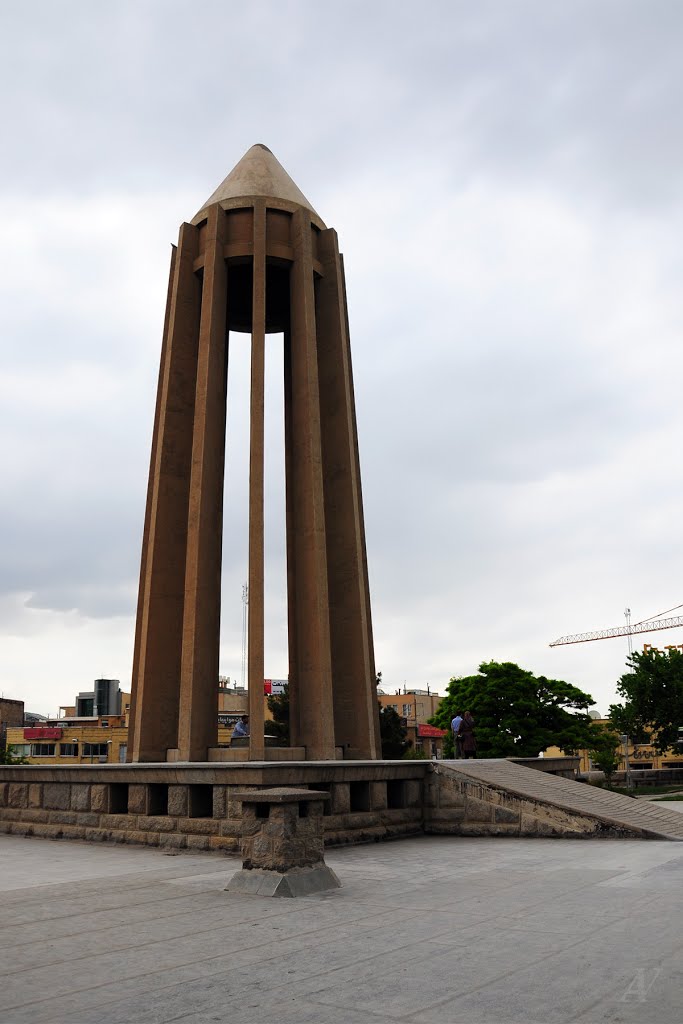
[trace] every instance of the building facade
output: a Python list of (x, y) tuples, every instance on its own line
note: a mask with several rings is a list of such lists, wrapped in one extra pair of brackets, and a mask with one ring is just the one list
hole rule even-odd
[(382, 709), (389, 707), (396, 711), (407, 731), (407, 738), (413, 749), (423, 751), (427, 757), (443, 757), (443, 741), (446, 735), (444, 731), (428, 724), (444, 698), (437, 694), (431, 693), (429, 689), (405, 689), (392, 694), (378, 692), (377, 698)]
[(2, 697), (0, 700), (0, 749), (4, 749), (6, 742), (6, 733), (8, 728), (23, 726), (24, 720), (24, 702)]
[[(668, 750), (663, 753), (659, 753), (652, 744), (650, 735), (648, 742), (635, 743), (630, 736), (626, 745), (623, 741), (617, 753), (619, 758), (618, 772), (634, 771), (683, 770), (683, 747)], [(588, 750), (582, 750), (577, 753), (580, 758), (580, 773), (586, 773), (597, 768), (593, 763)], [(564, 751), (556, 746), (552, 746), (542, 753), (544, 757), (552, 757), (563, 756)], [(616, 730), (609, 719), (593, 719), (593, 725)], [(679, 731), (683, 740), (683, 729)]]
[[(11, 745), (15, 755), (23, 757), (32, 765), (124, 764), (127, 760), (129, 736), (130, 694), (120, 690), (117, 680), (97, 680), (93, 691), (80, 691), (73, 704), (60, 706), (60, 717), (29, 723), (23, 721), (23, 703), (15, 701), (5, 703), (21, 706), (22, 715), (14, 714), (14, 723), (7, 726), (7, 743)], [(218, 745), (230, 748), (233, 729), (238, 719), (249, 712), (248, 694), (245, 688), (230, 685), (228, 680), (220, 680), (217, 693)], [(96, 700), (100, 706), (118, 708), (119, 714), (78, 714), (79, 711), (89, 711), (97, 707)], [(272, 718), (264, 693), (264, 721)], [(97, 683), (116, 683), (116, 690), (111, 686), (97, 688)]]

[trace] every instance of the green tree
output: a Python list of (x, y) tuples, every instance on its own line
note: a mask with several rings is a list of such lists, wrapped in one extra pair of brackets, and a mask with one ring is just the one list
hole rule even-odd
[(380, 707), (379, 714), (380, 734), (383, 759), (401, 759), (408, 749), (407, 730), (396, 710), (389, 706), (384, 708)]
[(604, 773), (609, 785), (612, 776), (619, 766), (620, 758), (619, 754), (620, 738), (618, 734), (608, 727), (593, 725), (590, 729), (590, 740), (588, 748), (588, 752), (592, 762), (596, 768)]
[(290, 730), (289, 726), (290, 708), (288, 686), (285, 686), (282, 694), (271, 694), (267, 696), (267, 705), (274, 719), (264, 721), (264, 731), (266, 735), (278, 737), (279, 746), (290, 746)]
[(628, 670), (617, 683), (617, 692), (625, 701), (621, 704), (612, 705), (609, 710), (609, 717), (613, 725), (621, 732), (627, 734), (637, 742), (645, 740), (647, 732), (652, 734), (652, 743), (660, 754), (676, 746), (679, 738), (678, 729), (683, 723), (683, 652), (677, 649), (669, 649), (663, 652), (650, 649), (642, 652), (635, 652), (627, 657)]
[(451, 679), (448, 692), (430, 723), (450, 731), (450, 723), (456, 712), (469, 710), (475, 718), (475, 731), (478, 757), (535, 757), (549, 746), (558, 745), (568, 753), (583, 749), (588, 745), (590, 719), (586, 709), (595, 703), (590, 696), (567, 682), (539, 677), (513, 663), (500, 663), (493, 661), (479, 665), (479, 674)]
[(29, 764), (28, 760), (24, 757), (15, 755), (12, 745), (9, 745), (5, 747), (0, 747), (0, 764), (4, 765), (19, 764)]

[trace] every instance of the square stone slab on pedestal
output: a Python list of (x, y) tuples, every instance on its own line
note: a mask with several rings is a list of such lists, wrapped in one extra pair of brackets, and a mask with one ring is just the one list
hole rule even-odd
[(240, 844), (244, 868), (233, 876), (226, 890), (265, 896), (295, 897), (308, 895), (340, 886), (339, 880), (323, 861), (323, 805), (330, 793), (292, 787), (275, 787), (254, 791), (239, 791), (232, 797), (242, 802), (242, 836)]

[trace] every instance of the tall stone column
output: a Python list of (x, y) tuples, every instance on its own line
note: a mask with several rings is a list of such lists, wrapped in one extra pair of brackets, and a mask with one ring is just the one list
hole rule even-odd
[(128, 756), (133, 761), (166, 761), (168, 748), (177, 747), (189, 495), (202, 286), (193, 269), (198, 253), (198, 229), (183, 223), (172, 263), (172, 275), (161, 360), (144, 532), (137, 621)]
[(248, 667), (250, 730), (249, 754), (251, 760), (261, 760), (264, 754), (264, 474), (265, 376), (266, 286), (266, 206), (264, 201), (255, 201), (254, 206), (253, 231), (251, 386), (250, 428), (249, 529)]
[(316, 285), (316, 306), (318, 349), (318, 376), (320, 399), (331, 658), (334, 701), (334, 726), (337, 745), (343, 746), (347, 756), (379, 758), (381, 749), (374, 682), (375, 672), (356, 421), (343, 266), (335, 230), (329, 229), (319, 234), (318, 249), (323, 272)]
[(203, 290), (197, 366), (194, 430), (190, 481), (178, 740), (178, 760), (207, 760), (209, 747), (217, 744), (219, 654), (224, 465), (227, 377), (227, 269), (224, 257), (226, 215), (219, 205), (209, 210), (205, 231)]
[(290, 274), (291, 327), (289, 361), (290, 384), (289, 407), (286, 416), (291, 434), (287, 499), (290, 506), (288, 517), (291, 532), (289, 580), (294, 582), (287, 597), (293, 609), (294, 648), (296, 652), (296, 664), (290, 666), (291, 686), (296, 690), (298, 719), (294, 726), (293, 745), (304, 745), (310, 759), (334, 759), (335, 751), (324, 507), (313, 264), (311, 221), (303, 209), (294, 214), (292, 227), (294, 258)]

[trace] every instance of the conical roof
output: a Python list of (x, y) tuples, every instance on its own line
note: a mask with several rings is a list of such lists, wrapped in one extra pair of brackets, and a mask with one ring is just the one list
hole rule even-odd
[(285, 200), (303, 206), (318, 216), (315, 210), (273, 154), (265, 145), (257, 144), (249, 149), (216, 190), (203, 205), (200, 212), (215, 203), (228, 199), (243, 197), (263, 196)]

